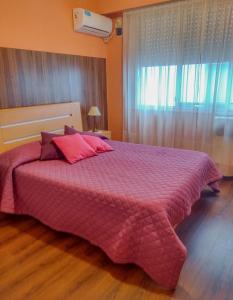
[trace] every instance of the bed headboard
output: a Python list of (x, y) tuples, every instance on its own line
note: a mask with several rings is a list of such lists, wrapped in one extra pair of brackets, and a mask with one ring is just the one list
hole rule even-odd
[(34, 106), (5, 109), (0, 109), (0, 152), (2, 152), (31, 141), (40, 140), (40, 131), (47, 131), (57, 133), (63, 133), (65, 124), (73, 126), (79, 130), (82, 130), (82, 123), (80, 106), (80, 102), (74, 102), (70, 103), (66, 103)]

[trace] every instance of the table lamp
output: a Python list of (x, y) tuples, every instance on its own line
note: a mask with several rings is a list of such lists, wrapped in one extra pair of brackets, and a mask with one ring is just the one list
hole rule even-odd
[(89, 111), (88, 114), (88, 116), (93, 117), (93, 127), (92, 131), (95, 132), (96, 130), (96, 117), (101, 116), (101, 114), (99, 108), (96, 106), (92, 106)]

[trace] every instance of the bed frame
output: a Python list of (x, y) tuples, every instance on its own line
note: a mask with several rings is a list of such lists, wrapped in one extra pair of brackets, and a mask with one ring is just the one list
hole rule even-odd
[(57, 133), (63, 133), (65, 124), (73, 126), (79, 130), (83, 130), (80, 106), (80, 102), (75, 102), (71, 103), (67, 103), (44, 105), (35, 106), (4, 109), (0, 109), (0, 152), (4, 152), (22, 144), (24, 144), (33, 141), (40, 140), (40, 131), (47, 131)]

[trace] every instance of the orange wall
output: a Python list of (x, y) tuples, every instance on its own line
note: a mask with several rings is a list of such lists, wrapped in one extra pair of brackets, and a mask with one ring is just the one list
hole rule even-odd
[(85, 7), (89, 9), (97, 10), (96, 1), (86, 0), (75, 1), (73, 0), (41, 0), (37, 1), (29, 0), (0, 0), (0, 46), (5, 47), (18, 48), (45, 51), (81, 55), (99, 57), (106, 57), (106, 46), (101, 39), (73, 32), (72, 8), (77, 7)]
[(107, 87), (108, 109), (108, 126), (112, 133), (112, 138), (118, 140), (122, 140), (123, 118), (123, 90), (122, 86), (123, 81), (122, 70), (122, 48), (123, 44), (122, 41), (122, 37), (114, 36), (109, 42), (107, 48)]

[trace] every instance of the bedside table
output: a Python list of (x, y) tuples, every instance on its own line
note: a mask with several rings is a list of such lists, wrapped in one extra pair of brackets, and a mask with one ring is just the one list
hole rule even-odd
[(104, 136), (105, 136), (109, 139), (111, 139), (111, 131), (107, 130), (98, 130), (94, 132), (97, 133), (98, 135), (98, 133)]

